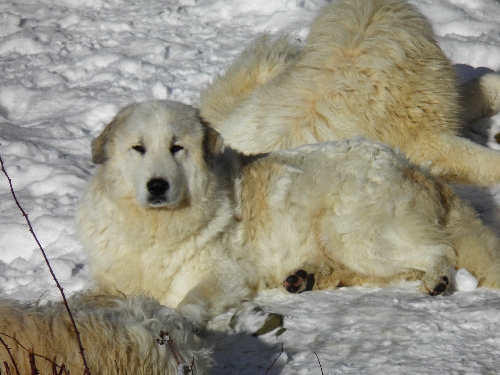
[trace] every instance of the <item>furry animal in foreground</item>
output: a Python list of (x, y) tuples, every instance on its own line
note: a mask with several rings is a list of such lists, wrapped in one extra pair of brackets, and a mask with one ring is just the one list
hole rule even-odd
[(366, 283), (382, 284), (395, 279), (421, 278), (423, 290), (433, 295), (446, 292), (453, 268), (465, 268), (475, 275), (483, 286), (500, 288), (500, 244), (498, 239), (476, 216), (473, 210), (456, 196), (451, 188), (432, 177), (387, 146), (360, 138), (312, 145), (250, 157), (240, 155), (228, 148), (220, 152), (221, 140), (216, 132), (200, 120), (198, 111), (184, 104), (168, 101), (154, 101), (125, 106), (92, 144), (93, 161), (99, 165), (78, 210), (77, 222), (81, 239), (88, 253), (92, 277), (98, 290), (113, 293), (138, 294), (145, 292), (158, 299), (162, 304), (175, 307), (198, 326), (261, 290), (284, 285), (290, 292), (312, 288), (313, 278), (318, 289)]
[(305, 144), (349, 138), (359, 135), (397, 147), (414, 163), (429, 168), (433, 175), (449, 182), (474, 184), (486, 186), (500, 183), (500, 152), (483, 147), (459, 136), (464, 120), (469, 122), (496, 113), (500, 108), (500, 74), (488, 74), (458, 87), (452, 65), (437, 44), (431, 27), (427, 20), (409, 4), (399, 0), (339, 0), (325, 7), (313, 23), (306, 44), (302, 46), (286, 37), (276, 38), (265, 36), (248, 49), (229, 68), (202, 91), (200, 105), (202, 117), (222, 135), (227, 145), (246, 154), (254, 154), (297, 147)]
[[(69, 298), (69, 305), (80, 333), (87, 362), (92, 374), (171, 375), (178, 374), (178, 363), (167, 342), (162, 344), (161, 332), (167, 332), (176, 350), (189, 367), (193, 362), (193, 374), (206, 374), (210, 363), (208, 347), (192, 331), (194, 326), (173, 309), (162, 306), (151, 298), (141, 297), (120, 297), (83, 293)], [(28, 360), (28, 350), (31, 349), (35, 355), (36, 367), (42, 374), (62, 373), (82, 374), (84, 369), (74, 331), (65, 308), (61, 302), (44, 305), (30, 304), (23, 304), (18, 301), (2, 300), (0, 304), (0, 337), (9, 347), (20, 374), (32, 374), (32, 369)], [(18, 373), (5, 347), (0, 344), (0, 365), (4, 374), (6, 362), (12, 374)], [(51, 369), (55, 363), (56, 373)], [(66, 372), (60, 369), (63, 364)]]

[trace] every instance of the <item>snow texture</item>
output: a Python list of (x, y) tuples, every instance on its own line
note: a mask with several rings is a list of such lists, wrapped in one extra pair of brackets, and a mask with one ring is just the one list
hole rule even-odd
[[(291, 33), (301, 40), (307, 38), (308, 26), (318, 10), (327, 3), (323, 0), (162, 0), (1, 0), (0, 8), (0, 155), (13, 182), (17, 195), (52, 263), (54, 270), (67, 293), (72, 293), (89, 287), (86, 257), (75, 235), (74, 213), (82, 192), (94, 169), (90, 159), (90, 143), (121, 106), (131, 102), (157, 98), (193, 103), (198, 101), (200, 88), (217, 73), (223, 71), (252, 40), (262, 33)], [(459, 270), (454, 281), (456, 291), (450, 295), (433, 298), (419, 293), (416, 283), (408, 283), (382, 288), (342, 288), (338, 290), (289, 295), (274, 290), (260, 294), (258, 301), (266, 311), (284, 314), (286, 331), (277, 337), (273, 332), (259, 337), (226, 328), (231, 313), (217, 318), (212, 325), (223, 329), (206, 337), (214, 345), (216, 364), (213, 374), (353, 374), (497, 374), (500, 363), (500, 292), (476, 287), (478, 281), (464, 270)], [(493, 0), (411, 0), (432, 22), (440, 45), (456, 66), (463, 81), (488, 71), (500, 71), (500, 2)], [(23, 300), (60, 298), (24, 219), (12, 199), (6, 179), (0, 177), (0, 288), (2, 295)], [(457, 191), (472, 203), (486, 223), (498, 230), (497, 208), (500, 203), (500, 188), (457, 187)], [(494, 138), (500, 127), (498, 115), (474, 124), (470, 135), (478, 142), (500, 149)]]

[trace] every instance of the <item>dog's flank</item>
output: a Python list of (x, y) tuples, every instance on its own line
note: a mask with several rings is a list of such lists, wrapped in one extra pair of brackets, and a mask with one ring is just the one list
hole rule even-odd
[(401, 0), (339, 0), (325, 7), (313, 23), (307, 41), (303, 47), (285, 37), (264, 36), (246, 51), (229, 68), (202, 91), (200, 104), (201, 114), (223, 137), (226, 144), (244, 153), (253, 154), (297, 147), (305, 144), (349, 138), (359, 135), (400, 148), (412, 162), (430, 169), (432, 174), (450, 182), (471, 183), (486, 186), (500, 183), (500, 153), (459, 137), (463, 121), (472, 121), (496, 113), (500, 108), (500, 74), (489, 74), (458, 87), (452, 66), (436, 42), (430, 25), (419, 12)]
[[(81, 238), (88, 252), (92, 275), (98, 289), (116, 293), (134, 294), (146, 292), (167, 305), (176, 307), (200, 327), (211, 317), (219, 314), (260, 290), (271, 287), (283, 287), (283, 280), (294, 274), (314, 275), (315, 287), (323, 289), (362, 283), (383, 284), (397, 279), (420, 278), (424, 292), (437, 295), (446, 291), (453, 269), (464, 266), (479, 279), (482, 285), (500, 287), (499, 243), (496, 237), (454, 193), (449, 187), (433, 178), (384, 145), (359, 138), (318, 144), (251, 157), (244, 157), (228, 148), (218, 151), (221, 144), (213, 130), (199, 120), (198, 111), (189, 106), (167, 101), (153, 101), (130, 106), (104, 129), (105, 142), (97, 141), (94, 153), (106, 155), (80, 205), (77, 217)], [(161, 203), (151, 202), (148, 184), (157, 179), (166, 180), (169, 188), (181, 192)], [(297, 291), (307, 289), (307, 285), (297, 285)], [(141, 150), (136, 150), (140, 139)]]

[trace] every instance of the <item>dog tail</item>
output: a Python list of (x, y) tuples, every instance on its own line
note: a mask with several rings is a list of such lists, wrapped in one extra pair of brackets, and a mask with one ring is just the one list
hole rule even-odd
[(203, 119), (209, 123), (216, 125), (221, 123), (231, 115), (241, 103), (245, 101), (257, 87), (262, 85), (279, 75), (284, 71), (291, 61), (295, 61), (300, 51), (299, 45), (286, 36), (274, 38), (268, 35), (264, 35), (251, 46), (243, 52), (240, 56), (223, 75), (218, 75), (214, 81), (201, 90), (200, 106)]

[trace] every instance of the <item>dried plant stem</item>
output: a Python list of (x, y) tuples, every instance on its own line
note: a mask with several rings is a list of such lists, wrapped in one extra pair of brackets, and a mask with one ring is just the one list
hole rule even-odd
[(84, 349), (81, 341), (80, 334), (78, 330), (72, 314), (67, 302), (63, 289), (59, 283), (47, 257), (45, 252), (38, 239), (33, 229), (30, 221), (26, 213), (20, 204), (17, 198), (13, 187), (12, 182), (4, 166), (2, 158), (0, 156), (0, 164), (2, 172), (4, 173), (8, 181), (10, 188), (11, 193), (15, 202), (17, 206), (21, 212), (27, 223), (30, 231), (38, 246), (44, 258), (46, 264), (50, 272), (52, 277), (56, 284), (61, 294), (64, 304), (69, 316), (75, 332), (79, 348), (83, 363), (84, 369), (84, 375), (91, 375), (90, 369), (88, 367), (84, 353)]
[[(17, 365), (13, 357), (10, 349), (8, 346), (0, 336), (0, 343), (2, 343), (5, 348), (6, 349), (14, 367), (17, 375), (20, 375)], [(10, 374), (10, 369), (7, 362), (4, 362), (4, 364), (7, 374)]]
[[(3, 362), (6, 372), (6, 375), (12, 375), (10, 369), (10, 368), (7, 362)], [(0, 373), (1, 375), (1, 370)]]
[[(62, 366), (61, 366), (56, 363), (56, 358), (53, 359), (55, 360), (52, 360), (42, 355), (37, 354), (33, 353), (34, 356), (45, 360), (49, 362), (55, 370), (53, 370), (54, 374), (57, 375), (57, 367), (58, 367), (62, 370), (61, 375), (63, 373), (69, 375), (69, 374), (65, 369), (64, 363)], [(3, 336), (7, 337), (12, 340), (16, 342), (18, 346), (27, 352), (31, 351), (23, 345), (14, 337), (10, 335), (0, 332), (0, 337)]]
[(182, 356), (175, 346), (175, 345), (168, 332), (160, 331), (159, 336), (161, 338), (156, 340), (158, 344), (163, 345), (166, 343), (168, 344), (177, 363), (178, 367), (178, 372), (184, 374), (193, 373), (194, 356), (192, 362), (191, 367), (187, 365), (187, 364)]
[(319, 358), (316, 352), (313, 353), (315, 354), (319, 364), (321, 370), (321, 374), (324, 375), (321, 363)]
[(194, 366), (195, 362), (195, 358), (193, 355), (190, 367), (191, 373), (194, 373)]
[(281, 345), (281, 350), (277, 357), (276, 357), (272, 363), (268, 368), (265, 374), (266, 375), (267, 375), (278, 359), (282, 354), (284, 352), (283, 343)]
[(35, 356), (32, 350), (30, 349), (28, 354), (29, 362), (30, 365), (31, 375), (39, 375), (39, 371), (37, 370), (36, 365)]

